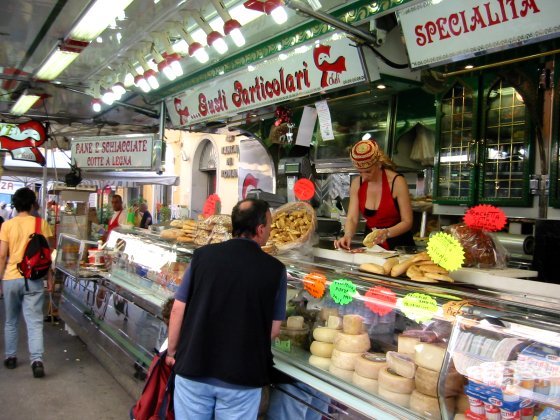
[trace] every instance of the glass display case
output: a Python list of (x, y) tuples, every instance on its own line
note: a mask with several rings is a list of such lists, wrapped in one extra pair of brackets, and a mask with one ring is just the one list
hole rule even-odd
[(89, 250), (97, 248), (97, 243), (92, 241), (83, 240), (69, 234), (61, 234), (58, 236), (57, 251), (55, 265), (57, 269), (67, 274), (76, 278), (87, 277), (94, 277), (98, 275), (99, 267), (89, 263)]
[[(553, 298), (546, 300), (529, 296), (505, 295), (452, 284), (423, 284), (359, 272), (355, 266), (317, 259), (308, 263), (283, 258), (289, 274), (288, 318), (273, 346), (276, 368), (303, 384), (329, 396), (331, 400), (320, 399), (316, 412), (340, 413), (340, 404), (368, 418), (531, 419), (538, 415), (553, 415), (545, 418), (560, 418), (560, 327), (558, 323), (560, 301)], [(296, 400), (306, 400), (306, 393), (293, 387), (284, 397), (286, 407)], [(282, 406), (275, 397), (275, 408)]]

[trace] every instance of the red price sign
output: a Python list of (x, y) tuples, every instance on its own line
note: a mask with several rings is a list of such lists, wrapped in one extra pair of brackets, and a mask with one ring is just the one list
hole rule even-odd
[(366, 299), (365, 304), (371, 311), (380, 316), (388, 315), (395, 307), (397, 300), (395, 293), (391, 290), (387, 288), (379, 286), (375, 286), (377, 287), (370, 288), (365, 294)]
[(203, 207), (203, 214), (205, 217), (209, 217), (211, 215), (217, 214), (218, 212), (218, 208), (220, 201), (220, 197), (216, 194), (211, 194), (206, 200)]
[(314, 196), (315, 192), (315, 186), (313, 182), (308, 179), (302, 178), (297, 181), (294, 185), (294, 193), (296, 197), (300, 200), (309, 200)]
[(326, 286), (325, 287), (327, 278), (323, 275), (318, 273), (308, 273), (304, 278), (304, 287), (307, 292), (313, 297), (318, 299), (322, 297), (324, 294)]
[(480, 229), (488, 231), (500, 231), (505, 225), (507, 220), (504, 211), (498, 208), (490, 205), (479, 205), (469, 209), (465, 214), (464, 219), (466, 225), (475, 229)]

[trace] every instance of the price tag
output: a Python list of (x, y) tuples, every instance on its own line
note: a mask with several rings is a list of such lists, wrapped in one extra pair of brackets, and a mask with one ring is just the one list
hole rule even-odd
[(277, 336), (274, 340), (274, 348), (278, 349), (285, 352), (291, 352), (291, 341), (289, 340), (280, 340)]
[(428, 242), (427, 249), (428, 254), (433, 262), (450, 271), (456, 270), (460, 268), (464, 261), (464, 250), (460, 243), (457, 240), (447, 233), (440, 232), (430, 237)]
[(344, 279), (339, 279), (332, 282), (329, 289), (332, 299), (337, 303), (341, 305), (345, 305), (349, 303), (353, 300), (353, 297), (356, 293), (356, 287), (351, 281)]
[(404, 296), (402, 300), (401, 307), (402, 312), (404, 313), (406, 317), (416, 322), (421, 323), (431, 320), (438, 309), (436, 300), (432, 297), (428, 295), (420, 293), (411, 293)]
[(206, 217), (219, 213), (219, 209), (220, 199), (218, 195), (216, 194), (211, 194), (206, 200), (203, 207), (203, 215)]
[(366, 299), (365, 304), (371, 311), (380, 316), (388, 315), (395, 307), (397, 300), (395, 293), (391, 290), (387, 288), (379, 286), (375, 286), (367, 291), (365, 295)]
[(326, 286), (326, 278), (324, 275), (317, 273), (308, 273), (304, 278), (304, 287), (307, 292), (313, 297), (317, 299), (321, 298), (324, 294)]
[(296, 198), (303, 201), (311, 199), (315, 193), (315, 186), (313, 182), (306, 178), (302, 178), (295, 182), (293, 189)]
[(469, 209), (465, 214), (464, 218), (465, 224), (471, 228), (489, 231), (498, 231), (504, 228), (507, 221), (505, 213), (500, 209), (494, 206), (488, 205), (479, 205)]

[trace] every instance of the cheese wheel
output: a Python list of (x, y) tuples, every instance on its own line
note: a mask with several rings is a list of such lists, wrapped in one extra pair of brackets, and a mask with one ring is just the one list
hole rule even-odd
[(396, 393), (409, 394), (415, 389), (414, 379), (408, 378), (403, 377), (398, 375), (387, 367), (379, 371), (379, 386), (384, 388), (386, 390), (391, 391)]
[(334, 337), (334, 342), (335, 348), (341, 351), (347, 352), (360, 353), (366, 352), (370, 347), (370, 340), (368, 334), (364, 332), (363, 334), (353, 335), (340, 332)]
[(313, 332), (313, 338), (318, 341), (329, 343), (333, 343), (336, 336), (339, 332), (339, 330), (337, 330), (325, 327), (317, 327)]
[(302, 329), (303, 327), (304, 320), (303, 316), (289, 316), (287, 320), (287, 328), (290, 329)]
[(331, 343), (324, 342), (318, 341), (314, 341), (311, 343), (310, 350), (311, 354), (317, 356), (324, 358), (330, 358), (334, 347), (335, 346)]
[(398, 353), (404, 354), (415, 355), (415, 346), (421, 342), (420, 338), (412, 337), (408, 337), (401, 334), (398, 337)]
[(354, 372), (353, 376), (352, 377), (352, 382), (357, 386), (363, 389), (372, 394), (377, 394), (378, 390), (378, 380), (374, 379), (363, 377)]
[[(438, 381), (440, 372), (433, 371), (419, 366), (416, 371), (415, 380), (416, 389), (420, 392), (426, 395), (436, 397), (438, 396)], [(454, 370), (449, 370), (445, 378), (445, 382), (444, 386), (445, 392), (445, 396), (449, 396), (456, 395), (462, 392), (464, 377)]]
[(421, 343), (415, 346), (415, 355), (414, 360), (417, 365), (431, 370), (439, 372), (441, 369), (446, 350), (445, 346), (437, 345), (435, 344)]
[(352, 382), (353, 371), (351, 370), (342, 369), (332, 364), (332, 360), (331, 363), (329, 367), (329, 372), (335, 376), (344, 380), (348, 382)]
[(386, 353), (388, 368), (395, 373), (400, 376), (411, 379), (414, 378), (416, 370), (416, 366), (413, 359), (411, 355), (402, 354), (392, 351)]
[(393, 392), (384, 388), (380, 384), (378, 391), (379, 396), (388, 401), (394, 404), (405, 408), (409, 408), (410, 398), (410, 394), (404, 394)]
[(328, 317), (327, 326), (328, 328), (337, 329), (341, 329), (342, 327), (342, 319), (338, 316), (332, 316), (332, 315)]
[(331, 316), (339, 316), (338, 308), (321, 308), (319, 316), (320, 316), (321, 321), (327, 322), (330, 315)]
[(338, 350), (335, 347), (332, 352), (331, 359), (331, 364), (342, 369), (350, 370), (354, 370), (356, 360), (361, 356), (361, 353), (357, 353), (345, 352)]
[(342, 326), (344, 334), (357, 335), (363, 333), (363, 321), (361, 315), (349, 314), (348, 315), (344, 315), (343, 320), (343, 326)]
[(309, 364), (324, 370), (329, 370), (329, 367), (331, 363), (331, 359), (330, 358), (315, 356), (316, 355), (311, 355), (308, 360)]
[[(438, 398), (425, 395), (415, 390), (411, 393), (410, 400), (410, 409), (418, 414), (422, 415), (423, 417), (434, 418), (441, 418), (441, 414), (439, 402)], [(446, 406), (450, 413), (455, 413), (455, 398), (445, 398)]]
[(363, 353), (355, 362), (355, 372), (362, 377), (373, 379), (378, 379), (379, 371), (387, 366), (386, 358), (384, 354), (380, 353)]

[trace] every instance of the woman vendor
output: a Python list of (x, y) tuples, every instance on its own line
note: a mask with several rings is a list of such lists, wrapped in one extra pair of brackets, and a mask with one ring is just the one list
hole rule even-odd
[(350, 199), (344, 231), (344, 236), (333, 243), (336, 248), (350, 249), (352, 237), (355, 233), (361, 215), (366, 219), (366, 234), (377, 228), (378, 235), (374, 239), (374, 244), (378, 244), (387, 249), (392, 249), (396, 246), (403, 245), (411, 246), (415, 245), (411, 231), (413, 217), (408, 188), (406, 181), (402, 174), (396, 173), (394, 164), (379, 147), (375, 141), (363, 140), (355, 144), (352, 148), (350, 156), (354, 166), (361, 176), (353, 179), (350, 188)]

